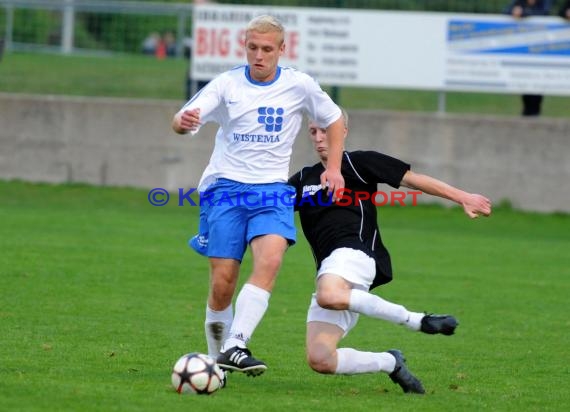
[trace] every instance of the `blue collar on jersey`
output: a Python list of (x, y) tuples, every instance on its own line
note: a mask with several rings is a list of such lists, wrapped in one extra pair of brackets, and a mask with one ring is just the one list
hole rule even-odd
[(278, 80), (280, 76), (281, 71), (281, 67), (277, 65), (277, 70), (274, 79), (268, 82), (260, 82), (255, 80), (251, 78), (250, 73), (250, 66), (246, 64), (245, 69), (245, 74), (248, 81), (255, 85), (264, 86), (268, 86), (272, 84)]

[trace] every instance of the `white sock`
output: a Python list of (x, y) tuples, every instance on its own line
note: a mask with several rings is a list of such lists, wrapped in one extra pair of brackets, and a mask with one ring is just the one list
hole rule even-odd
[(242, 288), (236, 300), (235, 309), (235, 314), (228, 339), (223, 343), (222, 352), (234, 346), (246, 347), (255, 329), (258, 325), (263, 317), (268, 307), (270, 295), (268, 291), (253, 285), (246, 283)]
[(411, 329), (415, 330), (419, 330), (421, 321), (424, 315), (423, 313), (409, 312), (404, 306), (392, 303), (383, 299), (376, 295), (357, 289), (352, 289), (349, 304), (349, 310), (375, 318), (389, 321), (393, 323), (405, 325)]
[(227, 308), (221, 311), (214, 311), (207, 305), (206, 309), (205, 326), (205, 332), (208, 349), (208, 355), (215, 359), (220, 352), (222, 344), (226, 339), (230, 330), (233, 318), (233, 311), (231, 303)]
[(385, 352), (378, 353), (358, 351), (351, 348), (339, 348), (337, 351), (337, 365), (335, 374), (342, 374), (349, 375), (366, 373), (383, 372), (390, 373), (394, 371), (396, 363), (394, 356), (389, 353)]

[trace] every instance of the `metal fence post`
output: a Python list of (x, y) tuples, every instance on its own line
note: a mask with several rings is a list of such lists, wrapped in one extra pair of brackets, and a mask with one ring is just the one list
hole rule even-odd
[(65, 0), (65, 5), (63, 10), (62, 19), (62, 29), (61, 52), (64, 54), (71, 54), (73, 51), (74, 29), (74, 0)]
[(177, 26), (176, 45), (176, 56), (183, 56), (184, 48), (184, 44), (185, 28), (187, 15), (181, 12), (178, 16)]
[(438, 94), (438, 106), (437, 113), (441, 114), (445, 114), (446, 110), (446, 93), (443, 91), (439, 91)]
[(6, 22), (4, 42), (4, 49), (8, 51), (12, 49), (13, 34), (14, 18), (14, 9), (12, 4), (8, 4), (10, 5), (6, 5)]

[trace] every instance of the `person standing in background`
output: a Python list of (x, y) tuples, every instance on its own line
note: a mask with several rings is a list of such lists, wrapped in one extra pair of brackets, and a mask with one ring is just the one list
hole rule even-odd
[[(552, 0), (513, 0), (506, 9), (505, 13), (510, 15), (518, 19), (533, 16), (549, 16), (552, 5)], [(523, 94), (522, 99), (523, 107), (522, 116), (539, 116), (541, 113), (541, 108), (543, 99), (543, 95), (533, 94)]]
[(570, 20), (570, 0), (566, 0), (561, 7), (558, 14), (561, 17), (565, 19)]

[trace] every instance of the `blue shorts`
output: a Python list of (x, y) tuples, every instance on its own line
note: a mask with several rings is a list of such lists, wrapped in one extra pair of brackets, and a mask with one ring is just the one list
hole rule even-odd
[(247, 184), (225, 179), (219, 179), (200, 195), (200, 213), (199, 234), (190, 239), (189, 244), (196, 252), (209, 257), (229, 258), (241, 261), (248, 245), (255, 237), (271, 234), (279, 235), (286, 239), (291, 246), (296, 240), (296, 231), (294, 221), (294, 209), (295, 191), (293, 187), (283, 183), (257, 184)]

